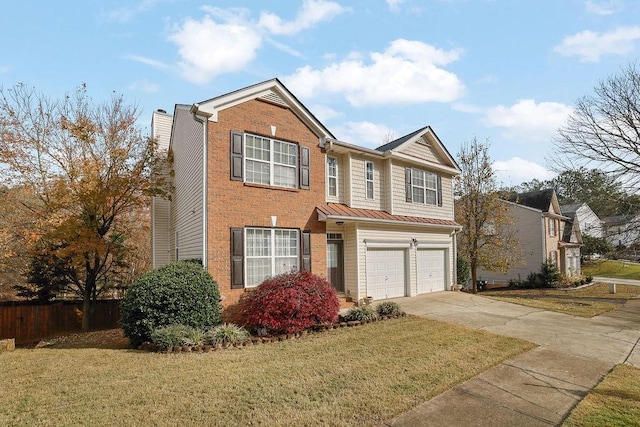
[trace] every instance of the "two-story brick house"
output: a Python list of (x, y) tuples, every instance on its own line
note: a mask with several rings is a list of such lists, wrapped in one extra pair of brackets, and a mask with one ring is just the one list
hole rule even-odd
[(171, 200), (154, 199), (152, 206), (153, 267), (182, 259), (200, 259), (219, 285), (226, 311), (231, 314), (244, 291), (260, 284), (267, 277), (294, 269), (303, 269), (327, 277), (342, 296), (358, 302), (367, 296), (383, 299), (448, 289), (454, 281), (455, 232), (461, 228), (453, 219), (452, 178), (460, 172), (456, 163), (431, 129), (426, 127), (374, 150), (338, 141), (279, 80), (274, 79), (191, 105), (176, 105), (172, 116), (160, 110), (152, 115), (152, 134), (172, 160), (172, 179), (174, 190)]

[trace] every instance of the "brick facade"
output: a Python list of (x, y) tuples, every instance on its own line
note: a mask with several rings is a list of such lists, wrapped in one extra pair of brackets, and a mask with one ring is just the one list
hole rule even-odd
[[(207, 264), (209, 272), (218, 283), (223, 300), (225, 320), (230, 321), (238, 319), (239, 310), (238, 302), (247, 289), (231, 289), (230, 228), (235, 227), (271, 227), (271, 216), (277, 216), (277, 228), (292, 228), (311, 231), (311, 257), (312, 273), (326, 276), (326, 251), (325, 222), (318, 222), (315, 207), (325, 202), (325, 165), (324, 154), (318, 145), (319, 139), (290, 109), (261, 100), (251, 100), (220, 111), (217, 122), (208, 121), (207, 186)], [(310, 148), (310, 190), (258, 186), (230, 179), (230, 134), (232, 130), (254, 134), (296, 143)], [(274, 137), (271, 132), (273, 125), (277, 129)]]

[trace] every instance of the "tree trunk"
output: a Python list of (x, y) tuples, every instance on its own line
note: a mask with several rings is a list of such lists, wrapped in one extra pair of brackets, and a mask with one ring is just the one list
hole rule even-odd
[(96, 283), (96, 278), (93, 270), (88, 270), (86, 275), (86, 279), (83, 296), (82, 331), (89, 331), (90, 327), (93, 308), (93, 296), (95, 291)]
[(477, 267), (475, 263), (471, 261), (470, 265), (471, 269), (472, 288), (472, 292), (473, 294), (477, 294)]

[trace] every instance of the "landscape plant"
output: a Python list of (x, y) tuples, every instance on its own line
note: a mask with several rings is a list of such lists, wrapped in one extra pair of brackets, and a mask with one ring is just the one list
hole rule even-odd
[(152, 271), (142, 276), (131, 286), (121, 304), (121, 322), (124, 333), (134, 347), (146, 341), (150, 341), (153, 331), (161, 327), (179, 324), (203, 330), (213, 327), (221, 323), (221, 311), (220, 296), (217, 284), (203, 267), (195, 263), (182, 261), (178, 261)]
[(232, 344), (246, 341), (250, 339), (250, 333), (243, 327), (230, 323), (225, 323), (208, 330), (205, 334), (205, 343), (210, 344), (221, 344), (225, 343)]
[(307, 271), (286, 273), (267, 279), (254, 290), (246, 294), (242, 302), (248, 327), (271, 334), (295, 333), (316, 325), (336, 322), (340, 305), (335, 291), (331, 284), (324, 278)]
[(376, 310), (379, 316), (400, 316), (405, 314), (398, 303), (391, 301), (383, 301), (376, 306)]
[(379, 316), (378, 313), (374, 307), (369, 305), (363, 305), (350, 308), (344, 317), (344, 321), (370, 321), (377, 320)]

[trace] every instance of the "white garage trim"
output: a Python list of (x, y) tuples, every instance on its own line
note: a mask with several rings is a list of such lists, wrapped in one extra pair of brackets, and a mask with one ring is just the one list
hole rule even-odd
[(366, 248), (395, 248), (399, 249), (406, 248), (410, 248), (412, 242), (406, 241), (399, 241), (377, 240), (365, 239), (364, 242)]

